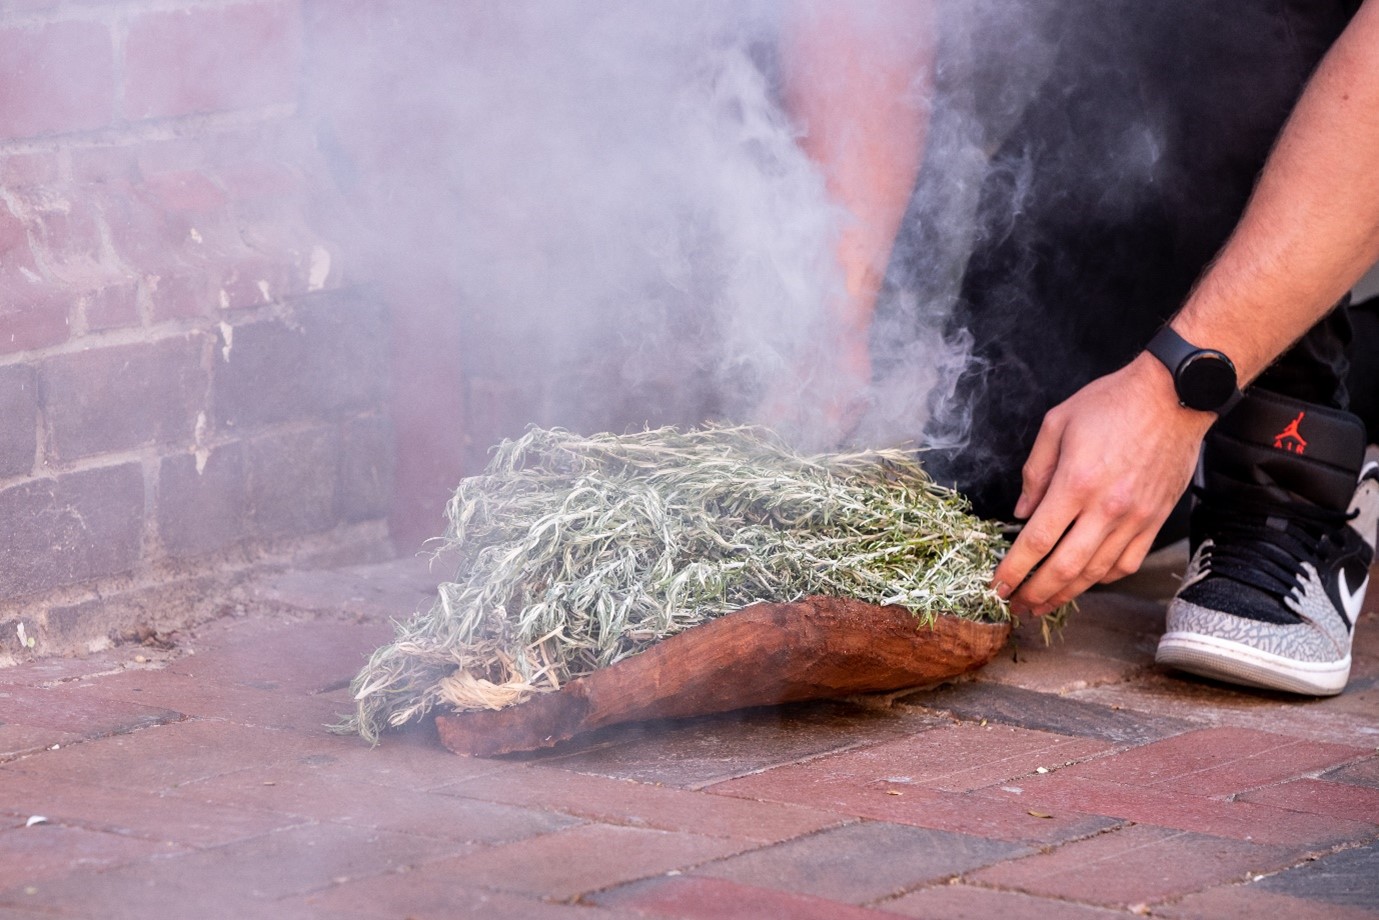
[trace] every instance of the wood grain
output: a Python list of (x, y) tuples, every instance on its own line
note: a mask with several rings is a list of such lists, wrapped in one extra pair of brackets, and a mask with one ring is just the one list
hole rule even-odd
[(1001, 650), (1011, 630), (1009, 624), (982, 624), (949, 616), (939, 617), (932, 629), (919, 624), (912, 612), (896, 606), (881, 607), (847, 599), (813, 596), (790, 604), (756, 604), (683, 632), (639, 654), (565, 685), (560, 691), (537, 695), (518, 705), (495, 711), (474, 711), (437, 716), (441, 743), (456, 753), (483, 756), (548, 747), (594, 729), (623, 722), (710, 714), (748, 707), (895, 690), (935, 683), (981, 667)]

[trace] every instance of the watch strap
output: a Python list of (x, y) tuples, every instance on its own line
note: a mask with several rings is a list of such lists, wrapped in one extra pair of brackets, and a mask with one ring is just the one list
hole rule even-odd
[[(1165, 325), (1153, 336), (1145, 349), (1163, 364), (1174, 377), (1175, 391), (1179, 393), (1180, 403), (1184, 405), (1179, 387), (1179, 373), (1187, 359), (1205, 350), (1190, 343), (1169, 326)], [(1243, 394), (1237, 384), (1223, 404), (1213, 410), (1219, 417), (1225, 415), (1243, 398)], [(1221, 357), (1226, 357), (1218, 352), (1212, 352)]]

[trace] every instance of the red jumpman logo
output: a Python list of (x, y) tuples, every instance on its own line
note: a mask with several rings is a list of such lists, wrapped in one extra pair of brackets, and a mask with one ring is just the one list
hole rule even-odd
[(1299, 428), (1300, 423), (1305, 416), (1305, 411), (1301, 411), (1274, 439), (1274, 447), (1282, 450), (1299, 454), (1304, 454), (1308, 442), (1301, 436)]

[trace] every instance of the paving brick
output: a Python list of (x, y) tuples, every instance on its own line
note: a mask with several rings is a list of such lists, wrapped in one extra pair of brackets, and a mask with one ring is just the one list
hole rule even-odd
[(0, 519), (14, 524), (0, 530), (0, 558), (6, 561), (0, 568), (0, 597), (12, 599), (101, 576), (119, 574), (131, 568), (139, 557), (142, 544), (142, 519), (144, 508), (144, 482), (141, 468), (136, 463), (63, 474), (53, 478), (28, 481), (0, 491)]
[(949, 720), (914, 711), (876, 710), (834, 701), (747, 710), (696, 719), (647, 722), (620, 726), (589, 735), (552, 754), (536, 755), (529, 760), (555, 763), (568, 769), (693, 789), (774, 766), (949, 724)]
[(1379, 908), (1350, 907), (1319, 901), (1304, 900), (1268, 891), (1253, 883), (1223, 886), (1188, 896), (1174, 903), (1154, 906), (1153, 916), (1182, 920), (1257, 920), (1262, 917), (1286, 917), (1290, 920), (1376, 920), (1379, 916)]
[[(1063, 808), (1258, 843), (1320, 847), (1368, 839), (1376, 830), (1375, 825), (1359, 821), (1326, 818), (1244, 801), (1229, 801), (1183, 794), (1171, 787), (1144, 788), (1065, 775), (1068, 771), (1021, 781), (1019, 798), (1031, 808), (1054, 813)], [(1008, 794), (1003, 790), (990, 790), (992, 796)]]
[(336, 619), (321, 619), (303, 623), (257, 628), (247, 637), (229, 640), (169, 663), (167, 670), (219, 686), (239, 684), (262, 690), (286, 690), (295, 693), (311, 693), (347, 685), (378, 647), (393, 637), (394, 632), (389, 624), (376, 622), (355, 623)]
[(853, 904), (867, 903), (912, 888), (1031, 852), (1029, 847), (967, 835), (879, 822), (864, 822), (833, 829), (700, 867), (693, 874), (731, 880), (747, 885), (772, 888)]
[(909, 784), (847, 776), (818, 778), (800, 778), (772, 783), (760, 792), (749, 777), (725, 785), (733, 787), (727, 794), (791, 802), (848, 815), (901, 824), (978, 835), (998, 840), (1051, 845), (1095, 833), (1117, 825), (1117, 819), (1087, 814), (1069, 807), (1051, 810), (1034, 808), (1008, 797), (946, 792)]
[(483, 887), (562, 900), (615, 885), (675, 870), (682, 870), (738, 852), (745, 846), (744, 842), (689, 834), (602, 825), (585, 825), (564, 831), (494, 848), (474, 852), (435, 868), (449, 873), (459, 886)]
[(1201, 889), (1245, 878), (1248, 874), (1271, 871), (1285, 865), (1297, 855), (1291, 848), (1273, 847), (1138, 824), (1060, 847), (1056, 850), (986, 868), (969, 876), (970, 882), (1044, 896), (1121, 907), (1167, 899)]
[(247, 108), (294, 100), (301, 53), (300, 22), (296, 3), (268, 2), (148, 13), (130, 20), (125, 47), (125, 109), (131, 119), (157, 118)]
[(36, 432), (37, 404), (36, 387), (31, 367), (23, 365), (0, 367), (0, 478), (24, 474), (32, 470), (35, 461), (37, 441)]
[(158, 531), (165, 551), (173, 558), (186, 559), (220, 550), (242, 539), (247, 533), (245, 468), (242, 445), (236, 443), (213, 449), (203, 459), (187, 453), (164, 457), (160, 466), (158, 496)]
[(0, 809), (22, 819), (35, 813), (45, 816), (52, 825), (136, 838), (158, 844), (197, 849), (220, 846), (307, 822), (304, 818), (288, 813), (269, 810), (243, 802), (221, 804), (202, 801), (192, 796), (153, 793), (61, 781), (45, 775), (24, 774), (13, 770), (3, 777), (4, 800), (0, 802)]
[(1006, 920), (1106, 920), (1124, 916), (1123, 912), (1088, 905), (1037, 897), (1017, 892), (993, 890), (958, 884), (946, 884), (931, 887), (880, 903), (878, 907), (897, 914), (929, 920), (985, 920), (996, 917)]
[(405, 556), (395, 560), (327, 570), (294, 570), (269, 574), (244, 586), (241, 591), (247, 602), (273, 609), (287, 609), (318, 614), (338, 614), (342, 612), (361, 620), (376, 620), (387, 623), (408, 618), (413, 612), (429, 610), (436, 597), (438, 584), (453, 573), (443, 561), (432, 565), (429, 559), (418, 556)]
[(1130, 750), (1117, 756), (1068, 768), (1067, 775), (1128, 785), (1169, 788), (1182, 795), (1221, 796), (1280, 781), (1355, 760), (1372, 753), (1372, 749), (1305, 741), (1297, 738), (1237, 728), (1212, 728), (1188, 733)]
[(446, 793), (470, 798), (558, 811), (604, 822), (774, 843), (843, 822), (839, 815), (796, 806), (738, 800), (623, 780), (536, 767), (471, 778), (439, 790)]
[(1379, 826), (1379, 789), (1357, 785), (1309, 779), (1303, 779), (1255, 790), (1240, 796), (1241, 800), (1312, 814), (1362, 821)]
[(260, 436), (247, 444), (247, 514), (252, 535), (265, 538), (303, 536), (331, 529), (337, 522), (336, 497), (339, 448), (338, 431), (333, 427), (320, 427), (299, 431), (292, 431)]
[(758, 920), (762, 918), (789, 918), (793, 920), (882, 920), (895, 914), (787, 892), (776, 889), (761, 888), (721, 879), (679, 876), (647, 880), (594, 895), (586, 900), (601, 906), (627, 908), (643, 915), (681, 918), (688, 920)]
[(0, 109), (0, 140), (73, 132), (98, 128), (109, 124), (113, 116), (115, 79), (112, 37), (106, 24), (95, 21), (67, 21), (37, 26), (0, 28), (0, 85), (6, 86)]
[(1379, 757), (1371, 757), (1326, 773), (1323, 778), (1330, 781), (1340, 782), (1379, 788)]
[(1186, 732), (1196, 726), (1190, 721), (1107, 706), (1001, 684), (973, 681), (906, 697), (904, 703), (945, 711), (965, 720), (998, 722), (1035, 730), (1097, 738), (1117, 743), (1139, 744)]
[(0, 829), (0, 891), (20, 885), (32, 885), (67, 874), (75, 867), (103, 867), (138, 861), (155, 855), (174, 854), (182, 851), (177, 847), (114, 834), (45, 822), (28, 828), (22, 825)]
[(50, 687), (0, 686), (0, 710), (6, 723), (42, 727), (69, 733), (83, 739), (97, 738), (173, 722), (183, 718), (179, 712), (164, 708), (120, 701), (66, 685)]
[(317, 891), (344, 881), (399, 871), (435, 859), (452, 857), (465, 851), (466, 846), (414, 835), (377, 832), (337, 826), (302, 826), (172, 858), (145, 861), (100, 872), (76, 871), (57, 878), (30, 896), (13, 889), (0, 893), (0, 903), (65, 911), (78, 917), (112, 917), (275, 916), (266, 909), (282, 898)]
[(324, 732), (327, 725), (335, 724), (353, 708), (348, 699), (297, 693), (274, 692), (272, 688), (253, 686), (247, 683), (219, 683), (160, 668), (132, 668), (122, 674), (103, 677), (91, 687), (91, 692), (113, 699), (173, 709), (185, 716), (228, 721), (244, 726), (300, 732), (312, 735)]
[(93, 348), (47, 359), (37, 367), (43, 408), (49, 430), (49, 451), (53, 458), (65, 461), (153, 444), (192, 444), (197, 412), (206, 404), (207, 376), (202, 367), (202, 335), (179, 336), (150, 344)]
[(8, 761), (25, 754), (29, 754), (50, 748), (55, 745), (61, 746), (81, 740), (80, 735), (48, 727), (22, 725), (5, 722), (0, 722), (0, 762)]
[(299, 903), (311, 912), (310, 916), (350, 919), (355, 917), (406, 918), (410, 920), (452, 920), (471, 917), (486, 920), (637, 920), (645, 915), (588, 906), (582, 900), (579, 905), (549, 903), (535, 897), (478, 889), (457, 883), (446, 866), (427, 865), (400, 875), (389, 875), (335, 885), (324, 891), (307, 895), (296, 901), (278, 901), (278, 905)]
[(309, 772), (289, 763), (270, 768), (248, 770), (180, 787), (179, 795), (196, 801), (251, 806), (310, 819), (359, 827), (416, 834), (464, 843), (502, 844), (556, 831), (584, 823), (562, 814), (406, 789), (367, 785), (343, 796), (338, 779), (319, 770)]
[(223, 427), (246, 428), (375, 407), (382, 402), (387, 373), (388, 336), (385, 311), (375, 303), (345, 294), (333, 293), (316, 297), (294, 309), (293, 321), (261, 321), (235, 325), (228, 355), (215, 365), (217, 423)]
[(1318, 901), (1342, 907), (1379, 909), (1379, 843), (1371, 841), (1364, 846), (1332, 853), (1265, 879), (1258, 883), (1262, 889), (1305, 900)]
[(254, 766), (278, 763), (312, 755), (344, 743), (341, 739), (306, 739), (292, 733), (245, 727), (226, 722), (206, 721), (183, 721), (46, 752), (9, 765), (7, 769), (74, 782), (151, 792), (164, 792), (184, 784)]

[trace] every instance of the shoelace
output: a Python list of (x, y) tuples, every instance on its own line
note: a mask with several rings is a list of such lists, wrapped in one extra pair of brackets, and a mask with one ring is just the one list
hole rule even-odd
[(1320, 572), (1328, 559), (1342, 545), (1333, 537), (1354, 515), (1302, 503), (1282, 504), (1272, 497), (1267, 501), (1254, 500), (1205, 494), (1200, 488), (1194, 486), (1201, 532), (1212, 540), (1209, 563), (1212, 576), (1226, 578), (1255, 588), (1282, 600), (1290, 595), (1300, 581), (1303, 562), (1311, 562)]

